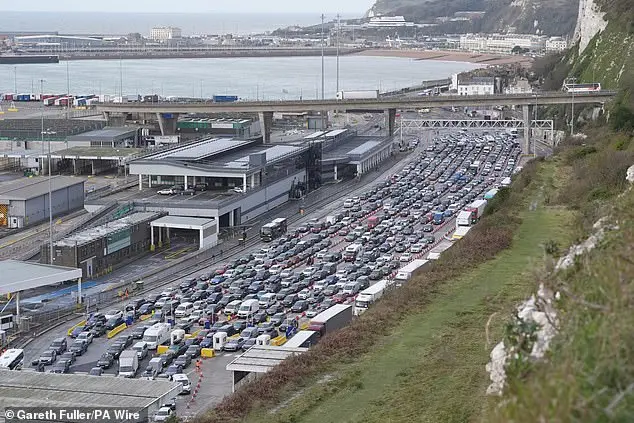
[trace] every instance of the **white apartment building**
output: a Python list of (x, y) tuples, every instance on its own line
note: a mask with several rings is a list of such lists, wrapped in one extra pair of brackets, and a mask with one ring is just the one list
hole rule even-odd
[(377, 16), (375, 17), (371, 17), (369, 22), (366, 25), (367, 27), (372, 28), (382, 28), (405, 27), (413, 27), (415, 23), (411, 22), (407, 22), (403, 16)]
[(460, 37), (460, 49), (463, 50), (482, 53), (511, 54), (513, 48), (517, 46), (535, 53), (540, 53), (545, 51), (546, 47), (547, 37), (528, 34), (465, 34)]
[(151, 29), (150, 38), (155, 41), (165, 41), (182, 37), (182, 32), (180, 28), (174, 27), (155, 27)]
[(460, 96), (481, 95), (493, 95), (495, 92), (495, 81), (494, 77), (481, 77), (463, 78), (457, 77), (457, 91)]
[(568, 44), (567, 40), (561, 37), (552, 37), (546, 40), (545, 49), (547, 53), (554, 52), (560, 52), (565, 50), (568, 48)]
[(523, 94), (532, 93), (532, 88), (528, 80), (524, 78), (518, 78), (512, 83), (504, 89), (505, 94)]

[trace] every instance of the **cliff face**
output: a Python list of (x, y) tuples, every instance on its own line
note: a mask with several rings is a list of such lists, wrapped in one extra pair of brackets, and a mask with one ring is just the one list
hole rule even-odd
[(585, 49), (591, 40), (597, 33), (602, 31), (606, 28), (607, 24), (605, 13), (601, 11), (600, 5), (599, 5), (593, 0), (580, 0), (578, 15), (574, 35), (574, 41), (579, 43), (579, 52), (582, 53)]
[(463, 22), (459, 32), (495, 32), (512, 30), (523, 33), (534, 33), (538, 32), (550, 35), (571, 35), (575, 27), (579, 0), (378, 0), (369, 12), (377, 14), (396, 15), (403, 15), (408, 19), (423, 22), (432, 22), (439, 17), (447, 17), (452, 18), (456, 12), (467, 11), (485, 11), (484, 16), (467, 22)]

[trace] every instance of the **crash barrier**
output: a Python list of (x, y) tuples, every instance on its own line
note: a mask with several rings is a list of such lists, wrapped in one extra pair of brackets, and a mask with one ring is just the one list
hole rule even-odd
[(168, 351), (169, 346), (165, 345), (160, 345), (158, 346), (157, 347), (157, 354), (162, 354)]
[(211, 348), (202, 348), (201, 351), (201, 357), (204, 358), (211, 358), (215, 357), (215, 351)]
[(280, 346), (284, 344), (287, 340), (285, 335), (281, 335), (272, 339), (271, 340), (270, 345), (276, 346)]
[(122, 324), (109, 331), (107, 334), (107, 338), (110, 339), (112, 338), (127, 328), (127, 324), (126, 323), (122, 323)]
[(154, 315), (152, 314), (147, 314), (145, 315), (141, 315), (139, 319), (140, 321), (144, 321), (149, 319)]
[(68, 330), (67, 335), (70, 336), (71, 336), (72, 333), (76, 328), (85, 326), (87, 322), (85, 321), (87, 320), (83, 320), (72, 327)]
[(196, 330), (196, 331), (190, 334), (185, 334), (185, 339), (192, 339), (196, 337), (200, 331), (201, 330)]

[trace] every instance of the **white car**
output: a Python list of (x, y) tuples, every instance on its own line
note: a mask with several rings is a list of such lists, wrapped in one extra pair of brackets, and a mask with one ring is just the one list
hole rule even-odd
[(154, 416), (154, 422), (164, 422), (168, 420), (173, 414), (172, 409), (169, 407), (161, 407)]
[(299, 299), (304, 300), (306, 300), (310, 295), (310, 290), (306, 289), (302, 289), (298, 294)]
[(402, 262), (408, 262), (412, 260), (412, 254), (408, 253), (404, 253), (399, 257), (399, 261)]
[(114, 309), (109, 311), (104, 314), (106, 320), (110, 320), (112, 318), (117, 318), (115, 317), (123, 318), (123, 312), (119, 310)]
[(84, 332), (82, 332), (78, 335), (76, 339), (78, 340), (82, 340), (86, 342), (89, 346), (91, 344), (93, 340), (93, 336), (92, 332), (88, 331)]
[(244, 188), (239, 187), (234, 187), (233, 190), (234, 192), (239, 193), (243, 193), (246, 192), (242, 189)]
[(172, 195), (176, 193), (172, 188), (165, 188), (167, 189), (162, 189), (157, 191), (157, 194), (162, 195)]

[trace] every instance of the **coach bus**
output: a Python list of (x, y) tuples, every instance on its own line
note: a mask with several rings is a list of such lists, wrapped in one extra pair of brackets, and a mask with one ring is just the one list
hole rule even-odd
[(267, 224), (263, 225), (260, 231), (261, 241), (269, 242), (286, 234), (287, 230), (287, 218), (276, 218), (271, 222)]

